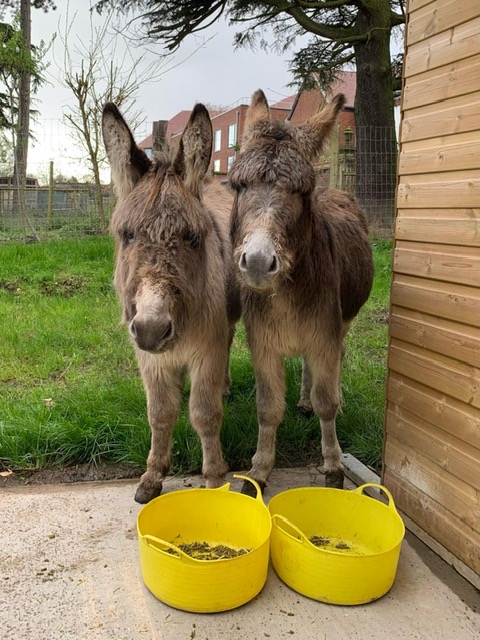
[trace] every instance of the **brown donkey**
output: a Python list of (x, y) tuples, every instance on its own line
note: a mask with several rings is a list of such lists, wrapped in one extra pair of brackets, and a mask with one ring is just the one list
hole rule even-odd
[(284, 356), (302, 355), (303, 361), (302, 385), (299, 408), (313, 411), (320, 418), (326, 486), (343, 488), (343, 469), (335, 422), (341, 399), (340, 380), (344, 338), (351, 322), (369, 296), (373, 277), (373, 263), (365, 217), (353, 197), (340, 191), (316, 188), (313, 162), (332, 129), (345, 100), (343, 95), (336, 96), (331, 103), (308, 121), (296, 127), (273, 123), (264, 93), (259, 89), (253, 96), (247, 115), (241, 149), (229, 174), (230, 184), (236, 192), (231, 223), (231, 233), (236, 271), (241, 285), (242, 308), (256, 379), (257, 414), (259, 429), (257, 449), (252, 461), (251, 475), (263, 488), (274, 465), (276, 430), (284, 415), (285, 403)]
[(203, 455), (203, 472), (208, 488), (221, 485), (227, 468), (221, 453), (220, 432), (222, 416), (222, 395), (228, 382), (228, 356), (235, 323), (239, 315), (239, 298), (231, 263), (231, 248), (229, 236), (229, 221), (232, 199), (221, 185), (204, 180), (212, 149), (212, 126), (207, 110), (201, 103), (195, 106), (181, 139), (177, 155), (173, 161), (164, 156), (152, 162), (136, 144), (126, 123), (115, 105), (109, 102), (103, 111), (103, 135), (118, 196), (118, 202), (111, 225), (116, 247), (115, 287), (123, 306), (123, 320), (128, 323), (146, 393), (148, 416), (152, 434), (146, 472), (142, 476), (134, 498), (142, 504), (159, 495), (171, 462), (172, 434), (178, 413), (185, 372), (190, 371), (191, 387), (189, 403), (190, 420), (201, 440)]

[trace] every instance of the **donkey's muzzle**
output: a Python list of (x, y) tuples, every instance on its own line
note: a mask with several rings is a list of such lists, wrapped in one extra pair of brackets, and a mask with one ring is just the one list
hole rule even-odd
[(263, 236), (259, 238), (252, 238), (246, 245), (240, 256), (238, 267), (242, 278), (247, 286), (255, 288), (265, 288), (269, 286), (277, 275), (280, 267), (278, 257), (273, 244), (270, 240)]
[(130, 335), (140, 349), (153, 353), (159, 353), (166, 350), (170, 346), (175, 333), (171, 316), (167, 315), (159, 319), (143, 319), (136, 317), (131, 321), (129, 328)]

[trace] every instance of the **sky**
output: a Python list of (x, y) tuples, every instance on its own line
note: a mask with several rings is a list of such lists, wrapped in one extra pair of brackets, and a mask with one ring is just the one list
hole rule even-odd
[[(181, 110), (190, 110), (197, 101), (212, 105), (229, 106), (241, 100), (246, 102), (257, 88), (262, 88), (271, 103), (295, 93), (295, 89), (287, 86), (292, 79), (288, 69), (288, 61), (292, 56), (291, 52), (282, 57), (272, 53), (233, 48), (233, 39), (236, 28), (229, 27), (224, 21), (214, 25), (200, 37), (190, 37), (170, 59), (161, 75), (153, 82), (139, 84), (134, 110), (143, 112), (144, 123), (137, 132), (137, 140), (150, 134), (153, 120), (170, 119)], [(29, 169), (41, 174), (47, 172), (49, 160), (55, 160), (55, 172), (61, 171), (65, 174), (84, 175), (86, 171), (80, 166), (78, 149), (66, 132), (63, 119), (73, 98), (71, 92), (62, 85), (64, 50), (62, 39), (58, 34), (45, 59), (50, 65), (47, 71), (48, 82), (37, 94), (35, 108), (40, 112), (38, 122), (34, 127), (37, 142), (31, 148), (29, 154)], [(87, 48), (91, 35), (91, 18), (95, 27), (103, 24), (104, 18), (88, 12), (89, 0), (57, 0), (58, 10), (46, 13), (32, 8), (32, 44), (38, 44), (41, 40), (50, 41), (54, 33), (65, 34), (66, 24), (73, 24), (66, 44), (74, 61), (79, 66), (82, 56), (74, 50)], [(159, 45), (149, 45), (148, 49), (130, 44), (130, 50), (134, 59), (141, 58), (143, 64), (159, 60), (164, 49)], [(120, 44), (114, 59), (119, 62), (123, 56)], [(126, 19), (117, 18), (120, 27), (124, 27)]]

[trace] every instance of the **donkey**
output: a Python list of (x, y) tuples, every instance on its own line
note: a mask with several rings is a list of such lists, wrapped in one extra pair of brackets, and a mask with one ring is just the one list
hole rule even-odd
[[(229, 182), (236, 193), (231, 217), (231, 233), (235, 270), (241, 286), (241, 303), (256, 381), (257, 418), (259, 425), (258, 441), (250, 475), (264, 488), (275, 461), (276, 430), (284, 415), (285, 405), (284, 356), (302, 355), (303, 369), (299, 408), (308, 411), (313, 410), (320, 420), (326, 486), (343, 488), (344, 475), (335, 422), (341, 399), (340, 375), (345, 336), (353, 319), (369, 296), (373, 278), (373, 263), (366, 220), (354, 197), (337, 190), (316, 188), (313, 162), (331, 131), (345, 100), (342, 94), (336, 96), (329, 105), (305, 123), (295, 127), (273, 122), (264, 93), (259, 90), (254, 93), (247, 113), (241, 149), (230, 171)], [(243, 490), (249, 492), (245, 482)]]
[(116, 106), (109, 102), (103, 109), (103, 136), (119, 201), (112, 217), (111, 230), (115, 239), (116, 259), (114, 283), (123, 307), (123, 320), (128, 326), (146, 393), (148, 418), (151, 429), (151, 445), (146, 468), (135, 495), (136, 502), (146, 503), (161, 493), (163, 481), (171, 465), (172, 433), (177, 417), (185, 373), (189, 370), (191, 383), (189, 403), (190, 420), (201, 441), (203, 457), (202, 471), (208, 488), (221, 485), (227, 469), (221, 450), (222, 395), (228, 385), (228, 356), (236, 322), (240, 316), (239, 293), (232, 267), (232, 256), (229, 235), (229, 220), (233, 198), (224, 187), (205, 178), (212, 151), (212, 127), (208, 112), (202, 104), (195, 105), (180, 141), (178, 151), (172, 161), (164, 155), (152, 161), (136, 144), (130, 130)]

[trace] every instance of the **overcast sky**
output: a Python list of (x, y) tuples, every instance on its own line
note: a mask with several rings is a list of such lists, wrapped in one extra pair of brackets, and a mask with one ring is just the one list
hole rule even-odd
[[(295, 92), (294, 88), (286, 87), (292, 78), (288, 71), (288, 62), (292, 53), (280, 57), (272, 53), (242, 49), (236, 51), (232, 45), (235, 29), (222, 22), (214, 25), (200, 37), (190, 37), (181, 48), (167, 63), (167, 68), (176, 65), (173, 69), (167, 70), (154, 82), (140, 85), (137, 95), (136, 109), (142, 112), (145, 118), (145, 125), (138, 135), (151, 133), (151, 124), (154, 120), (169, 119), (183, 109), (191, 109), (196, 101), (217, 105), (228, 106), (242, 99), (248, 99), (257, 88), (263, 88), (270, 102), (276, 101)], [(38, 125), (34, 127), (37, 137), (37, 144), (32, 146), (30, 154), (31, 165), (70, 154), (69, 143), (61, 123), (65, 110), (72, 101), (71, 93), (60, 82), (64, 57), (62, 39), (58, 35), (47, 56), (50, 66), (47, 72), (49, 84), (41, 88), (36, 97), (38, 101), (35, 107), (40, 113)], [(80, 46), (88, 45), (91, 35), (89, 0), (57, 0), (58, 10), (46, 13), (32, 8), (32, 42), (37, 45), (41, 39), (49, 41), (55, 33), (64, 33), (66, 21), (73, 24), (68, 43), (73, 58), (80, 64), (80, 57), (73, 52)], [(148, 51), (143, 46), (131, 47), (132, 54), (146, 61), (156, 60), (164, 52), (159, 44), (148, 46)], [(93, 13), (93, 25), (100, 26), (105, 19)]]

